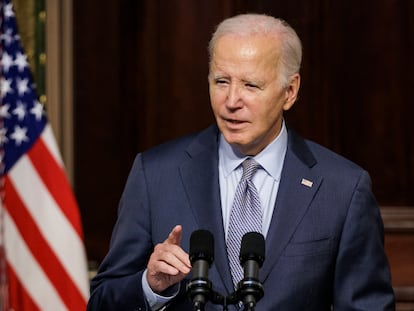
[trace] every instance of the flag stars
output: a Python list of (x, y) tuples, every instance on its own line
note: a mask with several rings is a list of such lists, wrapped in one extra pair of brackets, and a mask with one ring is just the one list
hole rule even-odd
[(16, 104), (16, 108), (12, 111), (13, 114), (17, 116), (18, 120), (21, 121), (23, 120), (26, 114), (26, 108), (24, 104), (22, 102), (18, 101)]
[(27, 56), (19, 52), (16, 54), (16, 58), (14, 62), (14, 63), (18, 68), (19, 72), (22, 72), (28, 65)]
[(5, 4), (12, 2), (11, 0), (1, 1), (0, 2), (2, 28), (0, 34), (0, 124), (0, 145), (1, 143), (0, 158), (4, 153), (4, 170), (8, 171), (16, 162), (39, 137), (47, 124), (47, 119), (44, 108), (37, 97), (30, 71), (29, 57), (24, 52), (20, 42), (21, 38), (17, 32), (12, 4)]
[(8, 28), (4, 33), (0, 35), (0, 37), (3, 41), (4, 40), (6, 46), (8, 46), (12, 43), (14, 39), (13, 38), (13, 33), (12, 29)]
[(10, 136), (15, 142), (16, 145), (19, 146), (24, 142), (27, 141), (25, 142), (29, 141), (29, 138), (27, 136), (27, 128), (16, 125), (14, 129), (14, 131)]
[(43, 113), (43, 106), (40, 102), (36, 100), (33, 107), (30, 111), (35, 117), (37, 121), (40, 121), (42, 117)]
[(7, 19), (14, 16), (15, 15), (13, 9), (13, 7), (12, 3), (9, 3), (5, 5), (3, 11), (4, 9), (4, 15), (6, 19)]
[(2, 77), (1, 76), (0, 83), (0, 95), (2, 99), (9, 93), (13, 93), (12, 86), (11, 88), (12, 80), (10, 79), (5, 79)]
[(9, 104), (4, 104), (0, 106), (0, 118), (4, 119), (5, 118), (10, 118), (9, 110), (10, 106)]
[(26, 77), (26, 79), (22, 79), (18, 78), (16, 80), (17, 89), (20, 97), (21, 96), (25, 94), (25, 93), (29, 91), (29, 87), (28, 85), (29, 81)]
[(4, 73), (8, 73), (11, 66), (15, 65), (14, 64), (12, 57), (6, 52), (3, 52), (3, 54), (1, 60), (2, 68)]
[(0, 129), (0, 145), (2, 146), (9, 141), (8, 140), (8, 139), (6, 135), (7, 133), (7, 129), (3, 127), (1, 128)]

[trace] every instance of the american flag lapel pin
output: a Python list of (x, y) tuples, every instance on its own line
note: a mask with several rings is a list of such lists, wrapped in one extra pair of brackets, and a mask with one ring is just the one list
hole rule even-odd
[(301, 184), (310, 188), (313, 186), (313, 182), (307, 179), (303, 178), (302, 177)]

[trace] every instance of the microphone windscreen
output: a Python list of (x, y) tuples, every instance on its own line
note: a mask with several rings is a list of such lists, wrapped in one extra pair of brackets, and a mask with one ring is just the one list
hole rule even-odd
[(206, 230), (197, 230), (192, 233), (190, 240), (190, 260), (192, 264), (196, 260), (206, 260), (210, 265), (213, 261), (214, 257), (214, 240), (213, 236), (210, 231)]
[(248, 260), (254, 260), (259, 263), (260, 268), (265, 260), (265, 242), (264, 237), (261, 233), (255, 232), (248, 232), (243, 236), (241, 244), (240, 255), (240, 262), (242, 265)]

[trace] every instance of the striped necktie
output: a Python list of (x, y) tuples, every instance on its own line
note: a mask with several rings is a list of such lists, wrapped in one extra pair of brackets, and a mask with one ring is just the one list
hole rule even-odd
[(262, 212), (259, 195), (257, 189), (253, 183), (252, 179), (258, 168), (259, 164), (252, 158), (248, 158), (242, 163), (243, 169), (242, 177), (236, 189), (235, 196), (230, 215), (227, 240), (226, 242), (232, 277), (234, 286), (236, 287), (239, 281), (243, 279), (243, 270), (239, 261), (239, 255), (242, 237), (246, 232), (257, 232), (262, 233)]

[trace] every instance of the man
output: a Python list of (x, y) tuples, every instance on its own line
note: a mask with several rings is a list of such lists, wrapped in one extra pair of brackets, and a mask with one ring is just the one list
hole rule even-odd
[[(209, 84), (211, 103), (217, 124), (200, 133), (167, 143), (137, 155), (123, 194), (109, 252), (91, 286), (92, 293), (87, 310), (156, 310), (163, 307), (169, 310), (192, 310), (192, 304), (186, 295), (186, 284), (190, 279), (189, 240), (193, 230), (206, 229), (213, 233), (215, 245), (215, 259), (209, 271), (209, 277), (215, 291), (223, 295), (231, 294), (240, 279), (232, 262), (231, 239), (241, 240), (232, 232), (253, 221), (265, 237), (266, 257), (259, 278), (264, 287), (264, 296), (257, 303), (256, 310), (376, 310), (394, 310), (394, 298), (390, 280), (390, 273), (383, 247), (383, 228), (378, 206), (372, 193), (368, 174), (355, 164), (312, 142), (303, 139), (285, 126), (283, 112), (289, 110), (296, 100), (300, 84), (301, 43), (294, 30), (283, 21), (264, 15), (246, 14), (227, 19), (219, 25), (210, 43), (210, 63)], [(252, 159), (260, 166), (252, 178), (259, 207), (258, 216), (243, 218), (243, 213), (237, 217), (236, 204), (232, 202), (238, 195), (238, 184), (242, 177), (242, 161)], [(222, 306), (207, 302), (204, 310), (223, 310)], [(236, 310), (239, 305), (230, 305), (228, 310)]]

